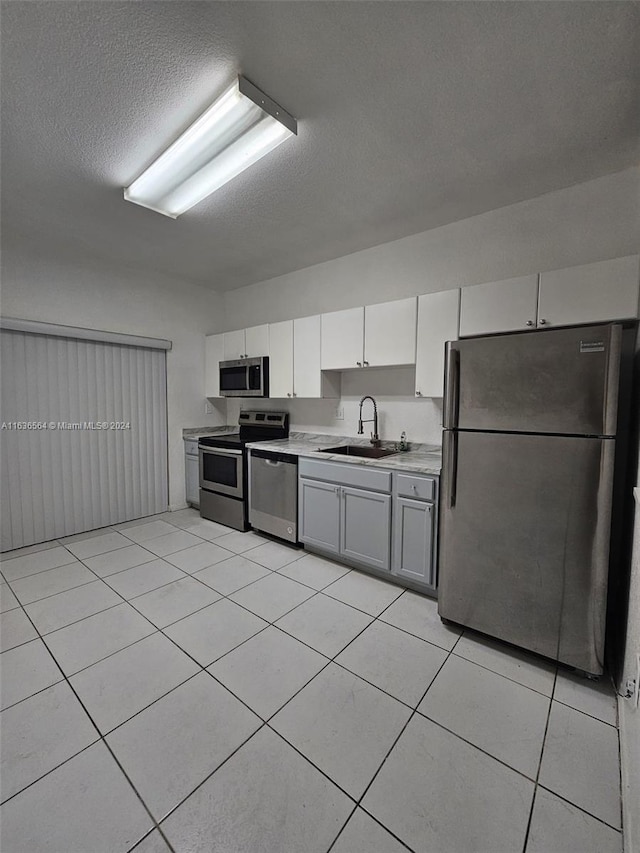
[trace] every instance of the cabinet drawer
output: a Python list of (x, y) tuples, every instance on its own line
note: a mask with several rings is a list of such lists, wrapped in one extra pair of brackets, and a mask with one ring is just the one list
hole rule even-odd
[(436, 479), (428, 477), (422, 477), (403, 474), (396, 474), (395, 487), (395, 491), (398, 496), (433, 501), (436, 496)]
[(317, 479), (317, 480), (389, 493), (391, 489), (391, 472), (373, 469), (363, 466), (350, 465), (339, 462), (324, 462), (319, 460), (299, 458), (299, 476)]

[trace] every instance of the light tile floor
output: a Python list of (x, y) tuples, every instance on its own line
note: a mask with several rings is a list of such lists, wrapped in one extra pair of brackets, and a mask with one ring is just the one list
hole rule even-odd
[(0, 591), (2, 614), (1, 694), (0, 849), (5, 853), (335, 853), (578, 853), (622, 853), (616, 700), (607, 682), (591, 683), (526, 654), (441, 624), (434, 601), (300, 550), (206, 521), (193, 510), (182, 510), (3, 555)]

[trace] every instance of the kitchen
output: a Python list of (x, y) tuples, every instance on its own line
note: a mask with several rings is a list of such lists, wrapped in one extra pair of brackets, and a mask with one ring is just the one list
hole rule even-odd
[[(46, 709), (72, 708), (90, 722), (81, 744), (65, 734), (53, 758), (48, 745), (56, 727), (42, 727), (38, 760), (24, 768), (9, 744), (3, 849), (48, 849), (37, 820), (21, 848), (26, 810), (67, 815), (46, 828), (73, 850), (87, 826), (55, 798), (54, 785), (74, 801), (84, 772), (105, 780), (95, 790), (114, 791), (112, 807), (88, 798), (82, 811), (100, 816), (108, 849), (380, 850), (564, 849), (622, 849), (632, 849), (633, 817), (621, 821), (610, 778), (620, 771), (609, 744), (618, 737), (614, 696), (542, 661), (441, 624), (434, 599), (334, 560), (213, 522), (186, 508), (184, 431), (237, 431), (241, 411), (287, 411), (290, 434), (322, 435), (324, 448), (369, 441), (370, 422), (357, 434), (361, 398), (375, 398), (381, 443), (442, 446), (444, 342), (462, 336), (465, 319), (486, 325), (472, 335), (513, 329), (487, 325), (476, 297), (494, 284), (493, 321), (509, 308), (504, 294), (520, 293), (523, 322), (546, 320), (543, 301), (567, 287), (561, 326), (637, 318), (637, 263), (638, 201), (637, 141), (628, 104), (636, 61), (628, 36), (638, 29), (634, 5), (589, 4), (577, 17), (562, 5), (502, 4), (503, 13), (485, 4), (393, 4), (350, 4), (208, 4), (167, 4), (140, 12), (115, 5), (13, 4), (5, 8), (5, 128), (2, 316), (32, 325), (10, 333), (32, 335), (37, 322), (171, 343), (166, 352), (166, 431), (153, 438), (167, 447), (165, 503), (147, 524), (135, 512), (115, 530), (54, 535), (68, 543), (4, 556), (5, 578), (20, 604), (6, 613), (37, 614), (25, 641), (5, 651), (54, 656), (65, 677), (50, 674), (2, 711), (6, 721), (33, 706), (34, 721), (18, 731), (26, 739)], [(175, 222), (123, 201), (122, 190), (239, 73), (243, 73), (296, 116), (299, 134)], [(389, 320), (393, 304), (420, 328), (422, 304), (439, 298), (455, 302), (453, 334), (443, 320), (412, 338), (418, 356), (389, 353), (375, 367), (363, 343), (352, 361), (333, 361), (313, 372), (314, 393), (235, 400), (216, 394), (214, 369), (229, 334), (266, 326), (281, 353), (291, 345), (297, 370), (296, 325), (306, 318), (361, 312), (361, 332), (388, 343), (402, 320)], [(95, 703), (111, 662), (156, 673), (166, 653), (168, 687), (157, 674), (147, 699)], [(79, 661), (83, 624), (127, 612), (122, 639)], [(102, 603), (68, 622), (50, 603), (91, 587)], [(623, 771), (633, 776), (634, 718), (623, 699), (618, 700)], [(320, 724), (351, 690), (358, 700), (332, 747)], [(213, 654), (205, 641), (207, 607), (236, 643)], [(29, 419), (67, 420), (64, 407), (48, 418), (46, 382), (29, 402)], [(425, 95), (419, 126), (408, 119), (410, 68)], [(543, 748), (547, 723), (587, 758)], [(536, 746), (523, 758), (503, 751), (510, 736), (522, 742), (517, 716)], [(327, 457), (343, 470), (392, 471), (393, 454), (381, 466)], [(400, 801), (407, 786), (428, 819), (412, 819)], [(168, 613), (161, 592), (179, 584), (182, 610)], [(328, 345), (354, 344), (353, 335), (334, 332), (316, 354), (322, 360)], [(43, 490), (31, 473), (11, 486), (36, 496)], [(212, 733), (228, 732), (230, 746), (201, 747)], [(544, 146), (532, 138), (532, 115), (548, 135)], [(135, 49), (126, 34), (143, 29), (146, 49)], [(91, 490), (99, 480), (93, 469), (84, 504), (100, 506)], [(192, 721), (178, 737), (165, 728), (181, 718)], [(35, 588), (37, 575), (54, 584), (44, 598)], [(302, 353), (313, 352), (313, 329), (305, 329)], [(230, 817), (218, 825), (206, 819), (207, 808)], [(635, 293), (635, 311), (614, 303)], [(461, 785), (447, 756), (470, 777)], [(389, 109), (385, 120), (374, 110), (381, 97)], [(280, 836), (270, 822), (287, 811)], [(553, 779), (566, 762), (572, 779)], [(220, 785), (233, 792), (234, 808), (222, 796)], [(160, 736), (167, 755), (153, 758)], [(157, 734), (142, 738), (143, 720)], [(415, 145), (422, 132), (431, 153)]]

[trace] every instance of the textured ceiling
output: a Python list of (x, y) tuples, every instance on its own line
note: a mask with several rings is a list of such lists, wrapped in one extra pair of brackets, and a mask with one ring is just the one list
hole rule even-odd
[[(3, 239), (6, 244), (64, 259), (100, 262), (165, 273), (225, 291), (637, 164), (640, 123), (640, 4), (632, 2), (279, 2), (146, 2), (13, 2), (2, 3), (2, 117)], [(298, 119), (299, 134), (175, 222), (122, 200), (122, 189), (202, 111), (238, 72), (244, 74)]]

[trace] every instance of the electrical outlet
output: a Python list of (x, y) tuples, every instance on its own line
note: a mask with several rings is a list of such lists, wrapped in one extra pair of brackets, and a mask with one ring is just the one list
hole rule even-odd
[(205, 400), (204, 409), (204, 413), (208, 415), (213, 414), (214, 408), (213, 410), (213, 405), (207, 400)]
[(335, 420), (344, 420), (344, 407), (342, 406), (337, 406), (334, 413)]

